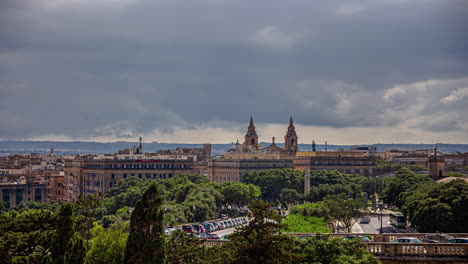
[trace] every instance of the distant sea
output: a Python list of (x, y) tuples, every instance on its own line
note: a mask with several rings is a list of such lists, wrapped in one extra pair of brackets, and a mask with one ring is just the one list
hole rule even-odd
[[(0, 156), (11, 155), (17, 153), (35, 153), (44, 154), (50, 151), (51, 146), (53, 146), (55, 153), (64, 155), (81, 154), (111, 154), (123, 149), (138, 145), (138, 142), (123, 142), (125, 141), (107, 143), (99, 142), (69, 141), (71, 142), (53, 141), (0, 141)], [(143, 143), (143, 148), (145, 152), (155, 152), (159, 150), (163, 150), (179, 148), (197, 148), (203, 146), (200, 144), (171, 143), (163, 143), (153, 142), (151, 143)], [(393, 144), (385, 144), (359, 145), (360, 146), (376, 146), (378, 152), (382, 151), (386, 148), (399, 148), (422, 149), (434, 149), (435, 144), (403, 144), (395, 143)], [(452, 144), (438, 143), (437, 146), (443, 153), (464, 152), (468, 152), (468, 144)], [(218, 155), (223, 153), (233, 145), (233, 143), (225, 144), (212, 144), (212, 155)], [(349, 149), (351, 145), (328, 145), (328, 150), (336, 150), (339, 148)], [(300, 151), (309, 151), (312, 149), (311, 144), (299, 144), (298, 146)], [(316, 149), (319, 151), (325, 149), (325, 145), (317, 144)], [(261, 142), (261, 145), (266, 147), (272, 143)], [(284, 144), (278, 143), (281, 148)]]

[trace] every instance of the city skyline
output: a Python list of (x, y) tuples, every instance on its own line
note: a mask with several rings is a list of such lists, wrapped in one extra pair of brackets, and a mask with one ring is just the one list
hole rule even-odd
[(468, 39), (464, 29), (468, 27), (468, 5), (462, 1), (359, 1), (355, 2), (327, 1), (258, 1), (254, 3), (239, 1), (216, 2), (205, 0), (189, 3), (176, 1), (120, 0), (90, 1), (82, 0), (14, 1), (8, 0), (1, 3), (0, 22), (0, 140), (45, 140), (128, 141), (143, 136), (147, 142), (221, 143), (242, 140), (250, 115), (254, 116), (260, 140), (268, 143), (275, 136), (281, 143), (290, 114), (294, 117), (300, 143), (309, 143), (313, 140), (335, 144), (411, 143), (468, 143)]

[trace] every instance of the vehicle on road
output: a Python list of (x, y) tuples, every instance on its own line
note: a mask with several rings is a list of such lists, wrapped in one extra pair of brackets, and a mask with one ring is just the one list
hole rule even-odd
[(192, 225), (183, 225), (182, 230), (183, 231), (187, 233), (194, 233), (194, 229)]
[(345, 237), (344, 236), (343, 240), (348, 240), (359, 239), (363, 241), (364, 242), (372, 242), (372, 241), (369, 237), (361, 235), (349, 235)]
[(209, 233), (215, 231), (211, 228), (213, 227), (208, 223), (204, 223), (201, 225), (203, 225), (205, 229), (205, 233)]
[(203, 225), (198, 224), (194, 224), (192, 225), (195, 233), (205, 233), (206, 231)]
[(454, 238), (449, 240), (445, 243), (468, 243), (468, 238)]
[(389, 217), (390, 219), (390, 223), (393, 225), (397, 227), (406, 227), (407, 223), (406, 217), (403, 214), (399, 213), (390, 213)]
[(425, 236), (422, 240), (423, 243), (444, 243), (454, 238), (454, 237), (447, 234), (440, 233), (442, 234), (431, 234), (425, 235)]
[(178, 229), (175, 228), (165, 228), (164, 230), (165, 234), (171, 235), (169, 234), (171, 234), (176, 230)]
[(206, 234), (208, 235), (208, 239), (214, 239), (219, 240), (220, 238), (218, 234), (210, 233), (211, 234)]
[(367, 224), (371, 222), (371, 217), (368, 215), (364, 216), (359, 220), (360, 225), (361, 224)]
[(413, 237), (400, 237), (402, 238), (398, 238), (392, 241), (394, 243), (420, 243), (422, 242), (418, 239)]

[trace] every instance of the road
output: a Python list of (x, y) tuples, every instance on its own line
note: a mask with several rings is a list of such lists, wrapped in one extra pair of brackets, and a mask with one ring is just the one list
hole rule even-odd
[[(365, 233), (376, 234), (380, 233), (380, 228), (381, 222), (380, 224), (379, 216), (371, 216), (371, 221), (366, 224), (361, 224), (357, 223), (353, 226), (352, 231), (354, 233)], [(415, 231), (408, 230), (404, 228), (398, 228), (389, 224), (389, 216), (384, 214), (383, 219), (383, 233), (404, 233), (413, 232)], [(227, 229), (214, 232), (220, 236), (227, 235), (233, 233), (236, 229), (236, 227), (232, 228), (227, 228)]]
[[(377, 216), (371, 216), (371, 220), (369, 223), (365, 224), (364, 223), (360, 224), (359, 223), (354, 226), (353, 229), (354, 232), (358, 232), (360, 228), (361, 231), (362, 229), (362, 233), (376, 233), (374, 234), (380, 233), (380, 231), (381, 223), (379, 219), (381, 217)], [(404, 233), (409, 232), (404, 228), (398, 228), (388, 224), (389, 222), (389, 216), (384, 214), (383, 219), (383, 233)]]
[(228, 228), (226, 229), (213, 232), (214, 233), (219, 235), (220, 237), (224, 235), (228, 235), (236, 231), (236, 227), (232, 227), (234, 228)]

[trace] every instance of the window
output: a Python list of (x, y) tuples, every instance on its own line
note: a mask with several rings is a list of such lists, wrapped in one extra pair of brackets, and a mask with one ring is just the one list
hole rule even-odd
[(131, 174), (132, 178), (134, 175), (135, 174)]
[(123, 174), (123, 178), (127, 178), (127, 174)]
[(146, 174), (146, 179), (150, 179), (151, 177), (151, 175), (150, 174)]
[(111, 178), (114, 179), (115, 179), (115, 174), (111, 174)]
[(138, 178), (142, 179), (140, 178), (142, 178), (142, 174), (138, 174)]
[(153, 175), (153, 179), (156, 179), (157, 177), (157, 173), (154, 173)]

